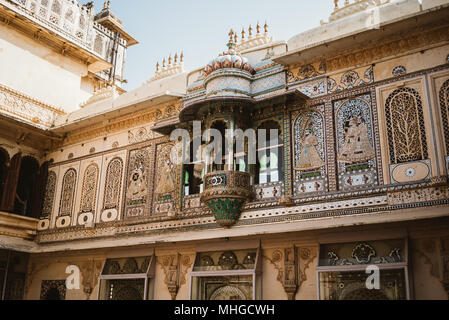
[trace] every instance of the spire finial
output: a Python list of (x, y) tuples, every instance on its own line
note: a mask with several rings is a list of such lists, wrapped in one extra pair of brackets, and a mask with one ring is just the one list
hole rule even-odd
[(159, 71), (160, 66), (159, 62), (157, 62), (156, 67), (156, 73), (160, 72)]
[(168, 60), (168, 65), (171, 66), (172, 64), (172, 58), (170, 53)]
[(338, 0), (334, 0), (335, 9), (338, 9)]
[(162, 67), (163, 66), (164, 69), (166, 66), (166, 59), (164, 56), (163, 63)]
[(260, 34), (260, 25), (258, 21), (257, 25), (256, 30), (257, 28), (257, 34)]
[(183, 62), (184, 56), (183, 51), (181, 51), (180, 60), (180, 62)]
[(238, 39), (237, 31), (234, 36), (234, 41), (237, 45)]
[(229, 42), (231, 43), (235, 40), (233, 40), (234, 33), (233, 29), (231, 29), (228, 35), (230, 36), (230, 38)]
[(176, 65), (178, 62), (178, 54), (176, 53), (174, 57), (174, 64)]
[(241, 36), (242, 44), (245, 40), (245, 30), (243, 26), (242, 28)]
[(249, 25), (249, 37), (251, 38), (253, 34), (253, 30), (251, 25)]
[(268, 33), (268, 25), (266, 21), (265, 22), (264, 29), (265, 33)]

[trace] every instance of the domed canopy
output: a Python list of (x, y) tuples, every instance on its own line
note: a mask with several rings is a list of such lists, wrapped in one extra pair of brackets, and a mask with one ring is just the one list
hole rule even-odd
[(228, 51), (224, 52), (221, 54), (207, 65), (204, 70), (204, 74), (207, 76), (213, 72), (220, 69), (233, 68), (243, 70), (255, 75), (255, 71), (248, 59), (240, 55), (235, 49), (236, 45), (233, 39), (234, 32), (231, 29), (230, 36), (231, 38), (228, 44)]

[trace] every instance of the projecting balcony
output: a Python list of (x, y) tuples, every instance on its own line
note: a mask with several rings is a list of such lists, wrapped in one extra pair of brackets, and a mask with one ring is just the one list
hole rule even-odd
[(26, 240), (32, 240), (36, 236), (37, 232), (38, 219), (36, 219), (8, 213), (0, 211), (0, 235), (11, 237), (20, 238)]
[(242, 208), (245, 202), (252, 197), (252, 191), (250, 183), (250, 174), (245, 172), (235, 171), (217, 171), (205, 175), (204, 180), (204, 191), (201, 196), (201, 201), (205, 203), (211, 210), (218, 224), (223, 227), (231, 227), (239, 220)]

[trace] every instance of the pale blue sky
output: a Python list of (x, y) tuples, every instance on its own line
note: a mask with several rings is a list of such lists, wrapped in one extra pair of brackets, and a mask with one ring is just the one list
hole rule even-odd
[[(203, 66), (225, 49), (230, 28), (236, 29), (240, 32), (243, 27), (248, 28), (249, 24), (255, 25), (259, 21), (262, 26), (266, 20), (269, 25), (271, 33), (276, 40), (286, 40), (299, 33), (320, 25), (320, 19), (327, 20), (333, 8), (333, 0), (229, 0), (225, 1), (211, 0), (173, 0), (169, 1), (153, 0), (111, 0), (111, 9), (122, 20), (126, 30), (141, 43), (128, 49), (125, 71), (125, 77), (129, 82), (125, 89), (130, 90), (138, 87), (145, 81), (154, 75), (156, 61), (162, 61), (163, 57), (176, 52), (184, 51), (185, 70), (191, 70)], [(102, 8), (104, 0), (95, 0), (95, 8), (97, 13)], [(83, 0), (82, 4), (89, 1)]]

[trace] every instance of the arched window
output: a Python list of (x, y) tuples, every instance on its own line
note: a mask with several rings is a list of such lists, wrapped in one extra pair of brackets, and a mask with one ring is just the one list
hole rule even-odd
[(447, 80), (442, 86), (439, 93), (439, 97), (442, 119), (443, 123), (443, 127), (445, 139), (446, 151), (446, 155), (449, 155), (449, 80)]
[(14, 213), (22, 215), (31, 217), (33, 212), (32, 202), (35, 189), (39, 172), (39, 164), (35, 158), (29, 157), (24, 157), (22, 160), (20, 169), (19, 173), (19, 177), (16, 190), (16, 196), (14, 204)]
[[(263, 144), (260, 140), (258, 131), (257, 146), (257, 162), (255, 176), (255, 184), (263, 184), (273, 182), (278, 182), (282, 180), (283, 170), (283, 140), (281, 135), (282, 133), (279, 123), (273, 120), (268, 120), (258, 127), (258, 130), (266, 130), (266, 138)], [(279, 136), (271, 136), (271, 130), (277, 130)]]
[(401, 88), (393, 92), (387, 99), (385, 108), (386, 112), (386, 117), (390, 155), (390, 160), (392, 164), (404, 163), (413, 161), (424, 160), (428, 158), (428, 154), (426, 137), (422, 105), (422, 101), (418, 92), (411, 88)]
[(84, 175), (82, 188), (81, 199), (81, 206), (80, 211), (83, 213), (93, 212), (95, 209), (97, 188), (98, 178), (98, 174), (99, 172), (97, 164), (90, 164), (86, 169)]
[(4, 149), (0, 148), (0, 203), (2, 198), (2, 197), (5, 186), (6, 177), (7, 169), (7, 164), (9, 160), (9, 156), (7, 152)]
[(123, 161), (121, 158), (114, 158), (109, 164), (107, 168), (105, 189), (104, 194), (103, 209), (113, 209), (119, 207), (120, 195), (121, 187), (122, 183)]
[(75, 169), (69, 169), (65, 174), (63, 178), (62, 187), (61, 197), (60, 201), (59, 216), (71, 216), (72, 214), (76, 183), (77, 174)]

